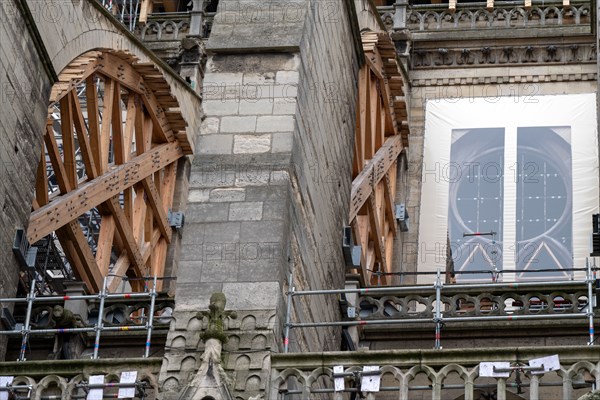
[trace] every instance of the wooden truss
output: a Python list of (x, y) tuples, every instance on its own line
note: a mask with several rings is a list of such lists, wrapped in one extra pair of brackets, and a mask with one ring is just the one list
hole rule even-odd
[(393, 244), (396, 233), (396, 223), (394, 205), (394, 198), (396, 191), (396, 173), (397, 159), (401, 151), (408, 143), (408, 127), (405, 121), (407, 116), (402, 77), (399, 72), (394, 45), (387, 33), (379, 33), (368, 31), (362, 34), (362, 39), (366, 62), (360, 71), (359, 79), (356, 132), (354, 151), (353, 179), (349, 218), (353, 233), (355, 244), (361, 246), (361, 256), (359, 273), (361, 285), (384, 284), (388, 282), (387, 276), (378, 274), (390, 272), (393, 252)]
[[(134, 57), (110, 52), (92, 52), (78, 58), (65, 69), (52, 89), (46, 129), (38, 167), (35, 197), (27, 234), (31, 244), (54, 232), (75, 274), (86, 283), (90, 291), (100, 291), (104, 277), (108, 276), (109, 290), (115, 291), (123, 277), (162, 276), (172, 229), (168, 224), (167, 215), (172, 205), (178, 158), (192, 152), (185, 133), (186, 124), (179, 112), (167, 109), (179, 107), (161, 73), (151, 64), (138, 63)], [(132, 281), (133, 290), (143, 290), (143, 284)], [(96, 224), (89, 223), (93, 213), (96, 217)]]

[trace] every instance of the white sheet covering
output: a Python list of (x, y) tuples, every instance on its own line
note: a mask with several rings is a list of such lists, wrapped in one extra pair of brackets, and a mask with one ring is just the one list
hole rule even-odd
[[(597, 212), (599, 186), (596, 99), (596, 94), (538, 96), (525, 98), (503, 97), (497, 99), (475, 98), (446, 100), (442, 99), (427, 101), (426, 114), (419, 237), (418, 271), (435, 271), (439, 268), (445, 269), (446, 233), (448, 229), (449, 177), (451, 173), (450, 156), (452, 132), (480, 128), (503, 128), (505, 133), (504, 150), (503, 186), (502, 263), (505, 272), (500, 279), (504, 281), (514, 281), (519, 277), (514, 273), (515, 263), (517, 196), (517, 185), (515, 177), (515, 166), (517, 162), (517, 128), (547, 127), (562, 135), (563, 130), (570, 141), (572, 162), (572, 242), (573, 264), (564, 267), (585, 267), (585, 259), (590, 252), (591, 215)], [(432, 283), (436, 278), (432, 275), (420, 275), (417, 283)], [(585, 276), (585, 272), (576, 272), (573, 278), (582, 280)]]

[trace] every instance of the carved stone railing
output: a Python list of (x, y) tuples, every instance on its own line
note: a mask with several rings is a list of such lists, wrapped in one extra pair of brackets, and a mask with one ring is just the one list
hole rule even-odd
[[(573, 284), (566, 282), (564, 286), (546, 286), (519, 288), (518, 285), (494, 288), (479, 288), (475, 285), (470, 289), (464, 289), (465, 285), (461, 285), (456, 288), (451, 285), (444, 286), (441, 291), (441, 310), (444, 318), (477, 316), (490, 317), (541, 316), (564, 315), (580, 316), (585, 319), (588, 301), (588, 287), (585, 283)], [(436, 292), (434, 288), (425, 286), (421, 289), (399, 294), (371, 295), (359, 297), (357, 304), (358, 315), (363, 320), (386, 319), (417, 319), (421, 318), (430, 322), (435, 315), (436, 299)], [(596, 308), (595, 314), (600, 317), (600, 312)]]
[(176, 41), (180, 41), (188, 35), (190, 28), (190, 13), (164, 13), (162, 14), (153, 14), (149, 16), (148, 21), (144, 24), (138, 24), (135, 29), (134, 33), (144, 42)]
[[(535, 27), (570, 26), (590, 26), (592, 13), (590, 0), (572, 1), (570, 6), (563, 6), (562, 1), (534, 2), (533, 7), (524, 7), (523, 2), (497, 1), (493, 9), (486, 9), (486, 2), (460, 4), (459, 0), (456, 10), (449, 10), (447, 4), (418, 5), (408, 8), (400, 5), (379, 7), (381, 18), (388, 29), (402, 29), (407, 28), (413, 31), (428, 31), (478, 29), (505, 29)], [(405, 15), (405, 22), (397, 16)]]
[[(446, 398), (455, 398), (463, 394), (465, 399), (476, 399), (475, 394), (497, 394), (499, 399), (507, 399), (506, 392), (518, 392), (532, 400), (547, 399), (575, 399), (591, 390), (592, 384), (600, 385), (600, 346), (562, 346), (558, 347), (526, 347), (499, 349), (495, 348), (444, 350), (398, 350), (293, 354), (274, 354), (271, 360), (272, 364), (270, 394), (269, 399), (292, 398), (304, 399), (313, 398), (342, 399), (349, 394), (341, 392), (334, 393), (333, 366), (343, 366), (345, 375), (345, 392), (357, 392), (355, 380), (366, 365), (379, 366), (381, 373), (381, 392), (389, 392), (388, 397), (403, 400), (415, 398), (429, 398), (435, 400)], [(542, 375), (535, 375), (528, 373), (511, 373), (510, 378), (484, 378), (479, 375), (479, 362), (508, 362), (512, 365), (528, 365), (529, 360), (558, 354), (560, 362), (560, 370)], [(324, 397), (313, 397), (319, 394)]]
[[(137, 386), (135, 399), (155, 400), (158, 390), (157, 377), (163, 358), (129, 358), (127, 359), (65, 360), (12, 362), (0, 362), (0, 375), (14, 378), (9, 387), (10, 398), (29, 399), (33, 400), (52, 399), (68, 400), (73, 399), (85, 399), (88, 390), (87, 385), (90, 375), (105, 375), (104, 383), (119, 383), (121, 371), (137, 371)], [(104, 398), (115, 397), (119, 388), (114, 386), (104, 388)]]
[(506, 46), (501, 47), (455, 48), (416, 49), (412, 53), (410, 61), (413, 69), (423, 68), (444, 67), (489, 66), (518, 65), (592, 63), (596, 63), (596, 44), (591, 43), (574, 43), (550, 45)]

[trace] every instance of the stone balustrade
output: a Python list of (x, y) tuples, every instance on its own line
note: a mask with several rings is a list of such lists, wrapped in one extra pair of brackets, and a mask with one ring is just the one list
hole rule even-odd
[[(122, 358), (124, 359), (68, 360), (36, 361), (18, 362), (0, 362), (0, 375), (14, 377), (11, 385), (14, 389), (9, 390), (10, 398), (38, 400), (55, 399), (67, 400), (76, 399), (85, 399), (88, 391), (87, 384), (91, 375), (105, 375), (104, 383), (119, 383), (121, 371), (137, 371), (136, 383), (138, 383), (135, 399), (155, 400), (158, 390), (157, 377), (162, 360), (161, 358)], [(104, 389), (104, 398), (116, 397), (118, 388), (113, 386)]]
[(404, 4), (398, 4), (391, 6), (379, 7), (381, 18), (388, 29), (402, 29), (407, 28), (412, 31), (428, 31), (478, 29), (506, 29), (534, 27), (577, 26), (591, 26), (591, 4), (589, 0), (574, 1), (568, 6), (564, 6), (562, 1), (533, 2), (532, 7), (525, 7), (523, 2), (496, 1), (493, 9), (488, 9), (485, 2), (461, 4), (459, 0), (456, 10), (449, 9), (447, 4), (416, 5), (409, 8)]
[[(575, 399), (591, 390), (593, 384), (600, 386), (600, 346), (565, 346), (561, 347), (535, 347), (440, 350), (389, 350), (381, 351), (274, 354), (272, 360), (270, 399), (346, 399), (349, 392), (357, 392), (360, 373), (365, 365), (378, 366), (381, 372), (381, 385), (379, 393), (368, 394), (367, 399), (390, 400), (461, 398), (468, 399), (489, 398), (500, 399), (527, 398), (532, 400), (547, 399)], [(560, 362), (560, 369), (542, 374), (533, 374), (525, 370), (513, 371), (508, 378), (492, 378), (480, 376), (479, 362), (508, 362), (512, 366), (528, 366), (530, 360), (558, 354)], [(344, 392), (334, 392), (333, 366), (343, 366), (346, 375)], [(514, 397), (515, 393), (524, 397)]]
[[(468, 285), (447, 285), (442, 288), (440, 301), (443, 318), (479, 316), (480, 317), (538, 316), (569, 315), (585, 317), (586, 309), (588, 302), (588, 289), (586, 283), (565, 282), (565, 286), (546, 286), (542, 283), (538, 286), (521, 288), (516, 284), (493, 288), (475, 285), (469, 288), (464, 287)], [(429, 321), (435, 316), (436, 304), (436, 296), (435, 289), (431, 286), (426, 286), (413, 292), (404, 292), (396, 294), (375, 295), (361, 296), (356, 304), (359, 317), (364, 320), (383, 319), (422, 318)]]

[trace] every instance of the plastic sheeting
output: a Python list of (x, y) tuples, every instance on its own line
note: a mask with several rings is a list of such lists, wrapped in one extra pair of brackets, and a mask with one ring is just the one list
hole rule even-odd
[[(505, 281), (551, 279), (583, 279), (586, 273), (560, 270), (585, 266), (585, 260), (590, 252), (591, 215), (597, 212), (599, 185), (596, 101), (596, 94), (550, 96), (452, 99), (427, 101), (423, 159), (418, 258), (418, 271), (446, 270), (447, 233), (451, 240), (455, 271), (502, 270), (499, 280)], [(456, 275), (462, 281), (491, 281), (491, 273)], [(464, 233), (493, 232), (494, 236), (463, 237)], [(435, 278), (430, 275), (420, 275), (417, 283), (431, 283)], [(551, 268), (556, 272), (534, 273), (525, 271)]]

